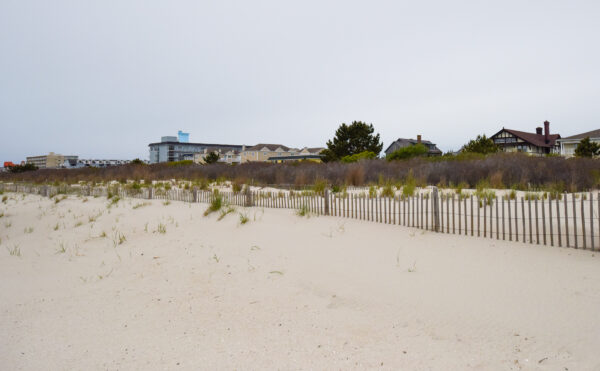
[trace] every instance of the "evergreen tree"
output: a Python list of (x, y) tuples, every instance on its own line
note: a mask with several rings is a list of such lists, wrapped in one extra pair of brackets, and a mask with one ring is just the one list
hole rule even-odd
[(336, 131), (333, 139), (327, 142), (327, 148), (320, 153), (325, 156), (323, 161), (337, 161), (344, 157), (361, 153), (367, 151), (375, 153), (377, 157), (383, 148), (383, 143), (381, 143), (379, 134), (374, 135), (374, 129), (372, 124), (367, 124), (360, 121), (353, 121), (351, 125), (342, 124)]
[(216, 163), (219, 159), (219, 154), (216, 152), (210, 152), (204, 159), (204, 160), (206, 163), (207, 164), (211, 164)]
[(579, 142), (575, 150), (575, 156), (580, 157), (592, 157), (597, 156), (600, 151), (600, 146), (598, 143), (590, 141), (590, 137), (586, 137)]
[(461, 148), (463, 152), (477, 153), (484, 154), (495, 153), (499, 151), (499, 147), (495, 144), (491, 138), (487, 138), (485, 134), (483, 135), (478, 135), (476, 139), (470, 141)]

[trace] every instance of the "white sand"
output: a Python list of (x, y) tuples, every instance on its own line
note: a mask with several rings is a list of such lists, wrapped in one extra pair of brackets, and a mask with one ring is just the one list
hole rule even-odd
[[(299, 218), (290, 210), (249, 209), (250, 222), (241, 226), (236, 212), (217, 222), (217, 215), (201, 216), (207, 205), (151, 201), (151, 205), (133, 209), (142, 200), (125, 200), (108, 210), (106, 198), (70, 198), (57, 204), (41, 197), (9, 194), (10, 199), (0, 209), (0, 297), (0, 369), (76, 369), (303, 369), (526, 370), (600, 370), (600, 257), (598, 253), (423, 232), (402, 227), (328, 217)], [(160, 222), (166, 227), (166, 234), (155, 232)], [(18, 245), (22, 256), (8, 255)], [(127, 240), (119, 245), (118, 234), (123, 234)], [(94, 223), (89, 218), (101, 214)]]

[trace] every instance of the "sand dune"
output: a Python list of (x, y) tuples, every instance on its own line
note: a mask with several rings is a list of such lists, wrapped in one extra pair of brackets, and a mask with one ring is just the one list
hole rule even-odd
[[(328, 217), (298, 217), (293, 211), (280, 209), (240, 208), (218, 221), (218, 214), (203, 216), (207, 205), (123, 199), (109, 208), (107, 199), (69, 197), (57, 203), (46, 198), (11, 193), (0, 207), (0, 364), (2, 369), (279, 369), (546, 370), (600, 370), (600, 315), (600, 257), (597, 253), (431, 233), (397, 226)], [(240, 212), (248, 216), (249, 222), (240, 225)]]

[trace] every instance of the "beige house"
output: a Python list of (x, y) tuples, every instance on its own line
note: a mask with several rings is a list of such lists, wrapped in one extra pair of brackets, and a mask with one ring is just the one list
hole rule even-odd
[(600, 129), (597, 130), (595, 130), (571, 136), (559, 139), (558, 138), (558, 142), (560, 146), (560, 155), (567, 157), (573, 157), (575, 154), (575, 149), (582, 139), (589, 137), (591, 142), (594, 142), (600, 144)]
[(77, 162), (78, 156), (66, 156), (52, 152), (47, 155), (35, 156), (31, 156), (26, 158), (26, 163), (32, 164), (41, 169), (44, 168), (57, 168), (62, 166), (65, 162), (65, 160), (70, 160), (74, 159)]
[(263, 143), (250, 147), (249, 147), (242, 151), (241, 156), (241, 163), (250, 162), (264, 162), (268, 161), (270, 157), (292, 156), (300, 151), (297, 149), (292, 148), (279, 144), (261, 144)]
[(213, 147), (215, 148), (207, 148), (203, 150), (203, 152), (193, 154), (193, 161), (198, 164), (204, 164), (206, 163), (205, 159), (207, 155), (214, 152), (218, 154), (219, 158), (218, 162), (230, 164), (239, 164), (241, 161), (241, 152), (233, 149), (227, 150), (226, 151), (222, 148)]

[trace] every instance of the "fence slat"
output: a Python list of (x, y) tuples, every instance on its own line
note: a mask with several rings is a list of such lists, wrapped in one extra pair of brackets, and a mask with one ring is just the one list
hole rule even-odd
[(525, 214), (525, 204), (524, 199), (525, 198), (521, 197), (521, 201), (522, 217), (522, 232), (523, 230), (522, 241), (524, 243), (526, 243), (526, 233)]
[(446, 215), (447, 215), (446, 219), (446, 223), (447, 229), (446, 228), (448, 235), (450, 232), (450, 213), (449, 215), (450, 209), (449, 201), (449, 197), (446, 193)]
[(586, 233), (585, 222), (584, 203), (584, 194), (582, 194), (581, 197), (581, 218), (582, 230), (583, 248), (584, 250), (587, 249)]
[(493, 203), (489, 204), (490, 209), (489, 216), (489, 238), (492, 239), (493, 237), (493, 205), (494, 201), (490, 201)]
[(578, 234), (577, 227), (577, 220), (576, 205), (576, 201), (575, 194), (572, 194), (573, 215), (573, 229), (574, 237), (575, 249), (578, 249), (578, 237), (577, 232)]
[(535, 205), (534, 203), (535, 209), (535, 220), (536, 238), (536, 244), (540, 245), (539, 236), (539, 228), (538, 209), (538, 199), (536, 195), (535, 201)]
[(552, 215), (552, 198), (549, 194), (548, 201), (548, 206), (549, 222), (550, 238), (550, 242), (551, 246), (554, 246), (553, 224)]
[(452, 233), (455, 234), (455, 201), (454, 203), (455, 196), (456, 195), (452, 194)]
[(531, 245), (533, 243), (532, 234), (532, 223), (531, 204), (531, 198), (529, 198), (528, 201), (528, 214), (529, 224), (529, 241)]
[(570, 245), (569, 231), (568, 224), (568, 209), (567, 194), (565, 191), (564, 198), (564, 206), (565, 218), (564, 216), (565, 222), (565, 231), (566, 247), (569, 247)]
[(593, 222), (594, 218), (593, 209), (593, 193), (591, 192), (589, 193), (590, 203), (590, 218), (589, 216), (590, 224), (590, 234), (591, 246), (591, 250), (594, 251), (595, 249), (594, 233)]
[[(424, 229), (424, 216), (425, 214), (424, 209), (424, 205), (423, 200), (424, 196), (421, 192), (420, 194), (420, 208), (421, 212), (420, 217), (420, 228), (423, 229)], [(426, 217), (425, 218), (426, 220)]]
[(545, 204), (542, 197), (541, 206), (542, 210), (542, 225), (543, 243), (545, 245), (547, 245), (546, 233), (546, 229), (545, 210)]
[(505, 196), (502, 196), (502, 239), (505, 240), (506, 240), (505, 235)]
[(484, 197), (483, 212), (483, 233), (483, 237), (486, 238), (487, 226), (487, 222), (486, 218), (487, 214), (487, 206), (485, 198)]
[(473, 217), (474, 219), (473, 212), (473, 196), (471, 193), (470, 200), (470, 207), (471, 231), (471, 236), (474, 236), (474, 223)]

